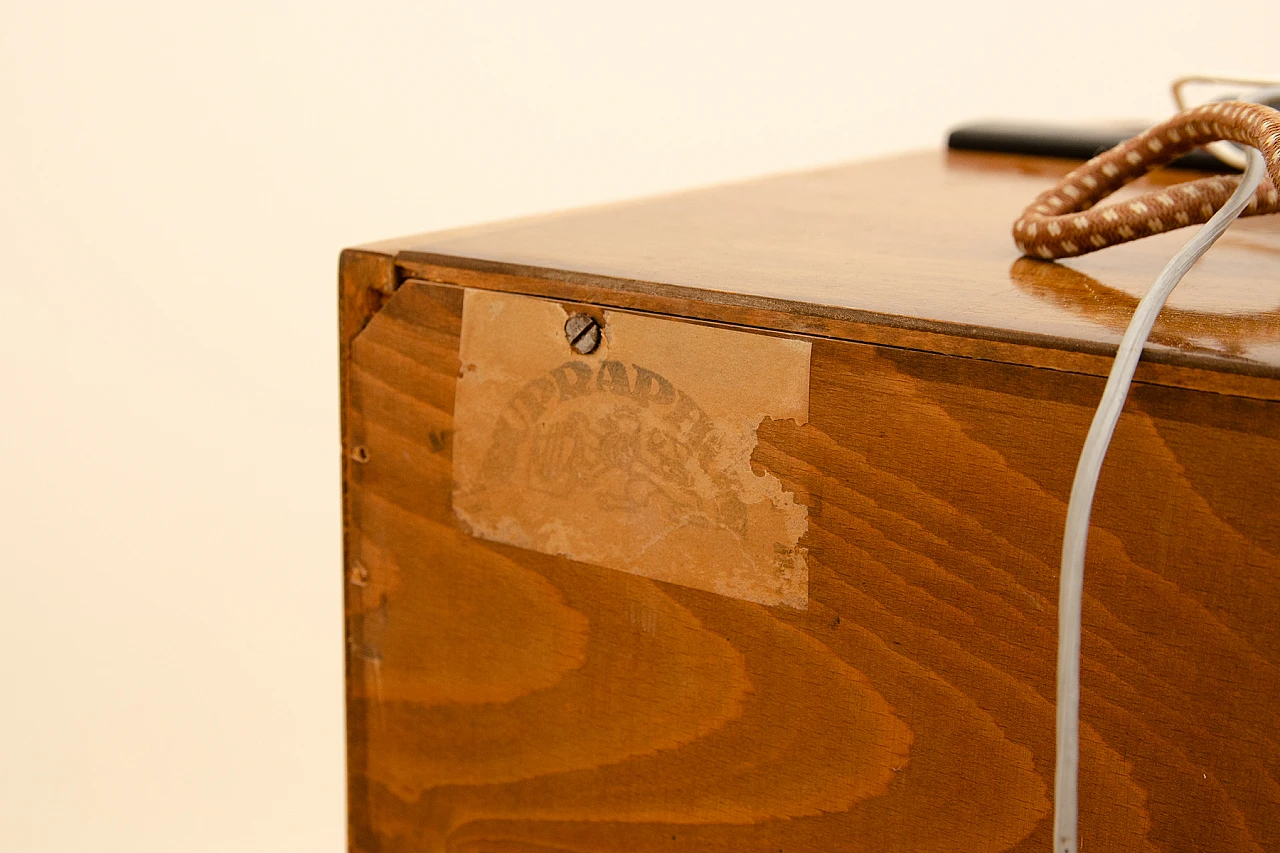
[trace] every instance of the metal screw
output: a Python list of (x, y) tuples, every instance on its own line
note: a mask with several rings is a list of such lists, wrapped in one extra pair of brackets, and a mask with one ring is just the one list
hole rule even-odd
[(588, 354), (594, 351), (600, 343), (601, 331), (599, 322), (588, 314), (577, 313), (570, 316), (566, 321), (564, 327), (566, 337), (572, 349), (581, 354)]

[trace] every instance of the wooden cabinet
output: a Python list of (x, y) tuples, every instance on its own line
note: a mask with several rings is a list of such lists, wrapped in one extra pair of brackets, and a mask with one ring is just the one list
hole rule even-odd
[[(351, 848), (362, 851), (655, 853), (659, 851), (1044, 851), (1051, 847), (1057, 562), (1071, 476), (1114, 349), (1138, 296), (1189, 232), (1167, 235), (1056, 265), (1018, 258), (1007, 228), (1024, 204), (1072, 164), (1011, 156), (927, 153), (347, 250), (341, 264), (347, 684)], [(1280, 319), (1280, 222), (1241, 221), (1185, 280), (1155, 329), (1101, 477), (1085, 579), (1080, 830), (1085, 850), (1253, 851), (1280, 848)], [(600, 333), (597, 347), (573, 346), (564, 324), (574, 316)]]

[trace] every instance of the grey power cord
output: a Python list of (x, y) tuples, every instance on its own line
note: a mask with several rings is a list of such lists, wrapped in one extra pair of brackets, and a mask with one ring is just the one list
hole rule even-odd
[(1055, 780), (1055, 853), (1077, 853), (1081, 626), (1084, 563), (1091, 510), (1100, 471), (1144, 345), (1163, 305), (1180, 280), (1248, 205), (1266, 174), (1265, 160), (1256, 149), (1247, 148), (1247, 164), (1241, 183), (1225, 204), (1170, 261), (1140, 301), (1122, 339), (1079, 460), (1069, 501), (1063, 544), (1059, 597), (1059, 631), (1057, 669), (1057, 732)]

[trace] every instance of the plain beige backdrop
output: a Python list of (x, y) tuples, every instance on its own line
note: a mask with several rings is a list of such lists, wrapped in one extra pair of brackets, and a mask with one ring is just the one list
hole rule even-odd
[(0, 851), (341, 851), (345, 847), (335, 272), (340, 247), (389, 236), (940, 144), (949, 125), (979, 116), (1155, 118), (1169, 112), (1167, 81), (1186, 72), (1280, 73), (1280, 2), (1052, 3), (439, 2), (363, 3), (0, 0)]

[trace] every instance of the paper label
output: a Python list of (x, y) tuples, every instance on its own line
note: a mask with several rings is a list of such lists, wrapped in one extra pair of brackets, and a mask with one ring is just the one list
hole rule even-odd
[(757, 428), (764, 418), (808, 420), (809, 342), (620, 312), (604, 312), (602, 341), (593, 354), (579, 355), (570, 348), (563, 327), (569, 315), (557, 302), (482, 290), (465, 293), (454, 421), (454, 512), (474, 536), (758, 603), (807, 608), (808, 574), (800, 539), (808, 529), (807, 509), (771, 474), (751, 471)]

